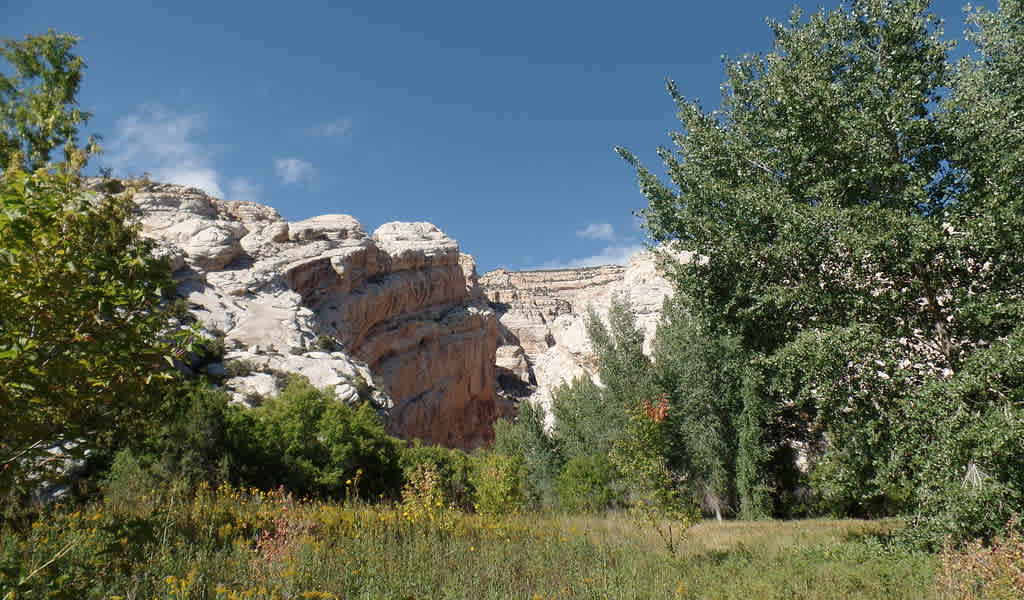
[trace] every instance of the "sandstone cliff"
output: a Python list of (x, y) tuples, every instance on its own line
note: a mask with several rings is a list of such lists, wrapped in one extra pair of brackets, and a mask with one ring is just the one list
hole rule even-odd
[(286, 222), (274, 209), (254, 203), (221, 201), (192, 188), (166, 184), (148, 184), (135, 192), (143, 234), (160, 242), (159, 252), (169, 257), (179, 284), (178, 293), (211, 336), (223, 338), (226, 350), (223, 364), (207, 365), (209, 373), (221, 376), (238, 401), (278, 392), (276, 373), (300, 373), (319, 387), (333, 387), (341, 400), (355, 401), (364, 380), (376, 384), (375, 401), (389, 408), (389, 429), (400, 437), (465, 448), (480, 446), (492, 437), (491, 423), (500, 415), (494, 388), (494, 358), (498, 340), (498, 324), (480, 289), (472, 257), (460, 253), (457, 243), (429, 223), (387, 223), (369, 236), (357, 220), (347, 215), (326, 215), (295, 223)]
[(592, 307), (602, 319), (606, 319), (612, 298), (618, 296), (630, 302), (645, 334), (645, 351), (649, 352), (664, 301), (672, 292), (672, 285), (659, 271), (655, 254), (641, 251), (632, 257), (627, 267), (614, 265), (575, 269), (512, 272), (501, 269), (481, 275), (480, 283), (492, 307), (498, 314), (500, 343), (496, 356), (496, 375), (503, 393), (523, 399), (527, 398), (547, 406), (554, 388), (576, 377), (587, 376), (596, 377), (597, 367), (596, 357), (587, 337), (585, 322), (588, 309)]

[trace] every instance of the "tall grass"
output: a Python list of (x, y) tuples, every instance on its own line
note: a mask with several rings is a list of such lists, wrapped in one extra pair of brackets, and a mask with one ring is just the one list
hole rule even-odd
[(157, 491), (128, 501), (98, 502), (81, 509), (52, 508), (24, 530), (7, 529), (0, 533), (0, 600), (27, 598), (203, 598), (532, 599), (612, 598), (935, 598), (939, 557), (888, 549), (874, 537), (900, 525), (895, 522), (827, 521), (731, 523), (701, 523), (690, 529), (674, 556), (667, 553), (660, 537), (623, 514), (571, 517), (537, 514), (491, 516), (462, 513), (431, 499), (414, 495), (397, 504), (370, 504), (354, 499), (339, 503), (296, 500), (284, 491), (265, 492), (227, 487), (203, 487), (188, 495)]

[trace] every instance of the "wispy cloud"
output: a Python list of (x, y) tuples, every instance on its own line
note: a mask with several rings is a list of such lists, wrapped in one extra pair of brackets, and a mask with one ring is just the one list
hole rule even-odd
[(252, 182), (248, 178), (237, 177), (231, 179), (228, 183), (228, 194), (226, 199), (234, 201), (243, 201), (258, 202), (261, 194), (262, 189), (260, 185)]
[(148, 173), (155, 180), (200, 188), (211, 195), (223, 198), (223, 191), (219, 183), (219, 175), (214, 167), (211, 153), (193, 139), (205, 126), (205, 118), (198, 114), (176, 114), (157, 104), (141, 106), (136, 114), (125, 116), (118, 120), (115, 126), (115, 135), (107, 147), (107, 162), (120, 175)]
[(635, 244), (606, 246), (597, 254), (564, 262), (555, 260), (545, 263), (539, 268), (546, 269), (581, 268), (615, 264), (620, 265), (627, 265), (633, 255), (645, 249), (642, 243)]
[(616, 238), (613, 226), (608, 223), (594, 223), (586, 226), (584, 229), (576, 231), (576, 236), (585, 239), (602, 240), (612, 242)]
[(353, 120), (349, 117), (343, 117), (333, 121), (319, 125), (313, 128), (313, 133), (318, 136), (341, 138), (347, 136), (350, 132), (353, 126)]
[(311, 163), (297, 158), (279, 158), (274, 161), (275, 171), (285, 184), (293, 184), (310, 180), (314, 174), (314, 169)]

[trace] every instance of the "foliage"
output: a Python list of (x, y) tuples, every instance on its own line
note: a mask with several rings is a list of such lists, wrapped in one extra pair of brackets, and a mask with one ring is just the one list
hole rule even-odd
[(407, 483), (416, 478), (423, 467), (428, 467), (434, 471), (439, 479), (440, 494), (445, 504), (451, 504), (462, 509), (468, 509), (472, 507), (474, 491), (470, 482), (471, 463), (469, 455), (458, 449), (450, 449), (438, 446), (424, 446), (417, 440), (411, 445), (400, 450), (400, 464), (403, 470), (403, 478)]
[[(923, 439), (929, 447), (926, 453), (903, 448), (891, 457), (900, 477), (910, 482), (918, 508), (914, 521), (918, 526), (913, 533), (933, 548), (939, 547), (949, 533), (957, 540), (980, 538), (991, 539), (1024, 505), (1024, 330), (1022, 326), (1006, 339), (971, 354), (960, 371), (952, 379), (933, 382), (905, 407), (906, 418), (896, 424), (900, 437)], [(951, 404), (958, 408), (951, 414), (946, 412)]]
[(559, 505), (562, 509), (572, 512), (602, 512), (613, 506), (618, 498), (615, 489), (615, 470), (607, 454), (599, 453), (590, 455), (578, 454), (568, 460), (558, 476), (557, 485)]
[(738, 439), (738, 420), (743, 408), (741, 389), (746, 356), (733, 338), (708, 336), (683, 307), (681, 299), (666, 300), (656, 340), (654, 353), (655, 371), (659, 386), (673, 399), (672, 410), (668, 413), (676, 456), (672, 459), (691, 475), (691, 485), (700, 502), (720, 518), (736, 504), (736, 466)]
[(670, 422), (665, 420), (665, 409), (672, 410), (663, 395), (656, 408), (648, 400), (638, 401), (629, 410), (629, 418), (624, 435), (617, 439), (610, 454), (610, 460), (626, 482), (627, 505), (643, 505), (660, 510), (677, 510), (686, 505), (685, 496), (687, 473), (671, 460), (673, 443)]
[[(50, 31), (42, 35), (29, 35), (22, 41), (7, 39), (0, 40), (0, 54), (14, 71), (6, 75), (0, 72), (0, 169), (38, 169), (49, 165), (52, 152), (57, 147), (64, 146), (64, 160), (71, 162), (74, 155), (84, 156), (75, 149), (75, 140), (79, 126), (85, 124), (92, 114), (77, 107), (76, 98), (85, 65), (84, 60), (71, 52), (79, 37)], [(90, 137), (85, 152), (96, 151), (95, 140)]]
[(267, 490), (284, 484), (293, 493), (337, 498), (343, 495), (347, 486), (358, 485), (358, 491), (365, 496), (393, 495), (401, 488), (400, 441), (387, 436), (375, 409), (365, 403), (358, 407), (352, 407), (315, 388), (303, 379), (294, 376), (280, 396), (267, 399), (262, 406), (252, 409), (234, 407), (228, 414), (228, 439), (238, 465), (237, 471), (242, 480)]
[(6, 424), (0, 436), (0, 495), (23, 483), (30, 470), (37, 480), (62, 469), (64, 460), (80, 458), (95, 449), (110, 447), (133, 432), (151, 416), (147, 386), (167, 375), (172, 348), (164, 333), (168, 320), (163, 296), (172, 284), (166, 264), (150, 257), (150, 245), (139, 237), (137, 227), (129, 223), (134, 205), (128, 196), (88, 197), (81, 192), (75, 175), (8, 170), (0, 183), (0, 304), (0, 400)]
[(570, 461), (574, 457), (609, 453), (616, 439), (621, 436), (627, 419), (626, 413), (621, 405), (610, 398), (588, 377), (581, 377), (559, 387), (552, 394), (551, 410), (554, 418), (554, 424), (551, 434), (563, 456)]
[(557, 500), (556, 484), (564, 459), (557, 440), (553, 438), (546, 429), (546, 412), (542, 406), (526, 401), (519, 404), (519, 416), (514, 424), (502, 420), (495, 424), (495, 434), (494, 451), (520, 459), (526, 471), (524, 492), (526, 501), (534, 505), (553, 506)]
[[(770, 53), (727, 60), (721, 110), (706, 112), (669, 82), (683, 130), (672, 135), (676, 150), (658, 149), (673, 187), (661, 181), (625, 149), (619, 153), (635, 166), (648, 206), (640, 212), (653, 239), (692, 254), (673, 273), (685, 306), (709, 344), (727, 343), (757, 368), (733, 369), (727, 395), (736, 439), (736, 481), (760, 498), (792, 477), (780, 464), (799, 447), (810, 461), (811, 482), (828, 509), (844, 514), (915, 513), (917, 523), (930, 523), (957, 536), (990, 535), (1010, 511), (1021, 509), (1018, 449), (1020, 400), (1002, 384), (987, 393), (984, 382), (1016, 382), (1023, 370), (1014, 360), (989, 358), (1006, 339), (1011, 346), (1024, 313), (1024, 208), (1021, 125), (1024, 12), (1019, 3), (1003, 2), (995, 13), (980, 11), (971, 16), (977, 56), (950, 67), (939, 20), (928, 12), (928, 0), (855, 0), (835, 10), (793, 14), (788, 24), (771, 23), (775, 40)], [(706, 454), (697, 470), (718, 490), (722, 467), (706, 458), (723, 456), (728, 445)], [(978, 487), (960, 486), (969, 470)], [(720, 355), (713, 366), (728, 369), (728, 359)]]
[(636, 399), (656, 397), (651, 362), (643, 353), (644, 334), (637, 325), (632, 308), (626, 299), (617, 296), (612, 298), (608, 314), (608, 326), (604, 323), (593, 309), (589, 310), (586, 320), (587, 333), (598, 359), (598, 369), (603, 387), (603, 401), (624, 408), (633, 405)]
[(227, 394), (207, 386), (206, 382), (185, 380), (165, 387), (162, 396), (154, 405), (149, 424), (136, 439), (128, 440), (117, 452), (103, 480), (103, 486), (106, 497), (114, 502), (127, 502), (133, 497), (162, 486), (190, 491), (202, 482), (214, 484), (227, 480), (232, 466), (232, 459), (227, 440)]
[(514, 513), (522, 509), (524, 505), (524, 480), (526, 476), (526, 469), (520, 458), (491, 451), (482, 451), (473, 455), (473, 468), (470, 476), (475, 492), (475, 508), (479, 513), (498, 515)]

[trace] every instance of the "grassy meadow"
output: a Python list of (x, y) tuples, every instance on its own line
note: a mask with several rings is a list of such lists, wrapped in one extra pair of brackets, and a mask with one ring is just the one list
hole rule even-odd
[(166, 599), (317, 598), (416, 599), (737, 598), (911, 598), (970, 597), (945, 591), (941, 556), (890, 548), (882, 541), (899, 521), (826, 520), (698, 523), (681, 535), (676, 523), (671, 551), (664, 537), (669, 523), (643, 523), (624, 513), (587, 516), (564, 516), (535, 513), (504, 515), (471, 514), (410, 497), (399, 503), (297, 501), (285, 492), (203, 486), (191, 494), (160, 492), (129, 499), (108, 495), (106, 500), (72, 510), (54, 507), (22, 527), (7, 527), (0, 536), (0, 599), (43, 598)]

